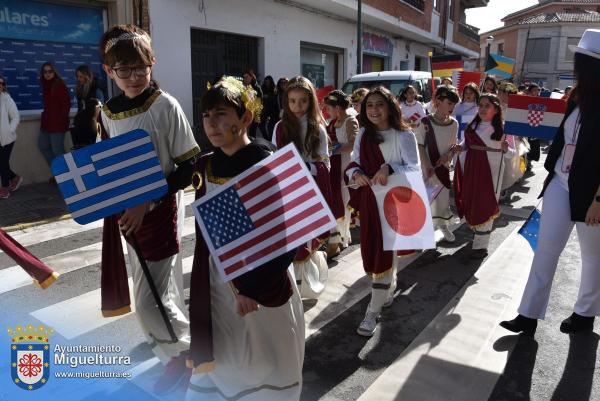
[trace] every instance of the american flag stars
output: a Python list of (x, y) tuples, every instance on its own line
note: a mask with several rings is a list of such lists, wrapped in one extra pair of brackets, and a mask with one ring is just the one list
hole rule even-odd
[(254, 225), (233, 186), (218, 196), (212, 199), (203, 206), (199, 211), (207, 227), (210, 236), (216, 247), (219, 248), (233, 241), (254, 229)]

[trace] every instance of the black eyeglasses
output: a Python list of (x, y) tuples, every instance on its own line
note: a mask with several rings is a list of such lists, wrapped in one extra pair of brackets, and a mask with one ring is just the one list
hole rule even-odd
[(144, 65), (146, 66), (126, 67), (110, 67), (116, 74), (118, 78), (123, 79), (128, 79), (133, 72), (136, 77), (141, 77), (149, 75), (151, 71), (151, 65)]

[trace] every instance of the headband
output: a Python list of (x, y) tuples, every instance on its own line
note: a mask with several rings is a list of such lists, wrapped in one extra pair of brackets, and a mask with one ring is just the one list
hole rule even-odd
[(127, 40), (144, 40), (147, 44), (151, 46), (151, 41), (150, 37), (146, 34), (135, 33), (131, 32), (125, 32), (119, 36), (111, 39), (106, 42), (105, 49), (105, 53), (108, 53), (109, 50), (120, 41)]

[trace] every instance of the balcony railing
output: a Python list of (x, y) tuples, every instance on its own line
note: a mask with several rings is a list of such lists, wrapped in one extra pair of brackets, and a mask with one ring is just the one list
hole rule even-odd
[(424, 12), (425, 6), (425, 1), (423, 0), (402, 0), (402, 2), (403, 2), (423, 12)]
[(459, 22), (459, 27), (458, 31), (465, 36), (474, 41), (478, 43), (479, 43), (480, 39), (478, 31), (479, 31), (479, 29), (470, 25)]

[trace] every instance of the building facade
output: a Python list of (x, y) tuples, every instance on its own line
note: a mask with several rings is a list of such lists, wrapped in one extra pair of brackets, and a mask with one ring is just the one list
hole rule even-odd
[[(600, 1), (588, 0), (541, 0), (538, 4), (503, 17), (504, 27), (480, 34), (480, 67), (483, 71), (488, 51), (516, 59), (514, 74), (514, 82), (533, 82), (550, 89), (557, 88), (564, 89), (567, 85), (574, 85), (573, 68), (573, 54), (567, 45), (577, 44), (584, 31), (591, 28), (600, 28)], [(492, 41), (488, 40), (490, 36), (494, 37)]]
[[(0, 72), (7, 75), (11, 94), (18, 104), (23, 121), (18, 130), (18, 138), (11, 161), (15, 171), (24, 176), (27, 183), (46, 181), (51, 175), (36, 147), (42, 105), (39, 84), (39, 69), (44, 61), (54, 61), (72, 91), (75, 85), (74, 70), (78, 64), (89, 64), (99, 77), (105, 79), (98, 56), (97, 41), (102, 30), (115, 23), (135, 23), (150, 32), (157, 58), (153, 74), (163, 89), (177, 97), (197, 133), (201, 131), (198, 102), (206, 88), (206, 82), (221, 74), (240, 75), (245, 69), (254, 69), (261, 80), (268, 74), (275, 79), (302, 74), (312, 79), (318, 87), (341, 87), (346, 80), (357, 72), (357, 0), (3, 0), (9, 13), (36, 15), (62, 15), (62, 19), (54, 21), (55, 34), (49, 35), (46, 27), (29, 27), (19, 33), (6, 18), (0, 18)], [(479, 48), (477, 28), (465, 24), (465, 9), (486, 6), (489, 0), (362, 0), (362, 58), (360, 65), (362, 72), (385, 70), (429, 70), (429, 54), (460, 54), (467, 60), (477, 60)], [(19, 46), (39, 49), (25, 58), (18, 54)], [(37, 32), (38, 37), (27, 37), (24, 31)]]

